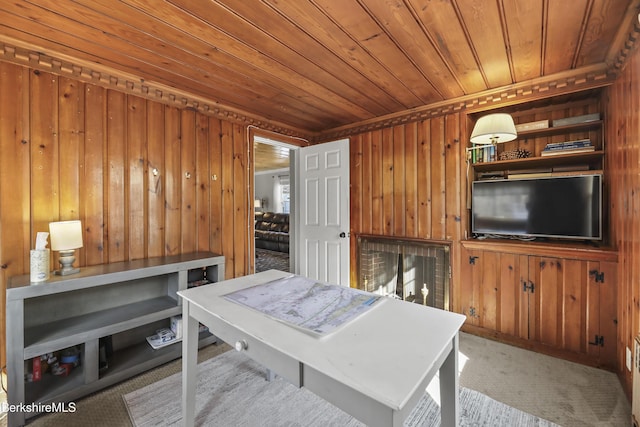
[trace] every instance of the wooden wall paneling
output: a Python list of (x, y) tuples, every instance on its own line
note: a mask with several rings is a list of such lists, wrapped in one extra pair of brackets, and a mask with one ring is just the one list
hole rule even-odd
[(357, 233), (363, 233), (363, 225), (362, 225), (364, 213), (362, 206), (364, 198), (362, 187), (363, 175), (363, 139), (364, 135), (356, 135), (350, 139), (349, 149), (350, 153), (350, 224), (351, 236), (355, 236), (350, 240), (349, 251), (350, 267), (349, 281), (352, 287), (357, 287), (358, 281), (358, 258), (357, 253), (358, 243), (355, 237)]
[(618, 331), (617, 361), (618, 373), (625, 391), (631, 396), (632, 373), (626, 369), (625, 357), (626, 349), (633, 349), (635, 336), (640, 332), (640, 309), (637, 304), (640, 299), (640, 289), (637, 285), (640, 281), (640, 271), (637, 265), (640, 257), (640, 119), (637, 114), (640, 109), (639, 95), (640, 91), (640, 52), (636, 49), (619, 77), (612, 86), (606, 89), (603, 99), (607, 123), (605, 130), (605, 143), (607, 152), (606, 167), (608, 181), (610, 210), (611, 241), (617, 248), (619, 254), (617, 272), (618, 305), (617, 309)]
[(166, 252), (165, 245), (165, 193), (166, 189), (165, 144), (165, 106), (155, 102), (147, 102), (147, 150), (146, 154), (147, 162), (146, 166), (148, 195), (147, 196), (147, 216), (148, 232), (147, 253), (149, 257), (163, 256)]
[[(58, 154), (59, 164), (55, 166), (58, 170), (60, 187), (59, 198), (59, 214), (61, 220), (72, 220), (85, 218), (80, 199), (84, 197), (84, 180), (80, 179), (84, 167), (84, 118), (85, 114), (84, 107), (84, 85), (77, 81), (62, 77), (58, 77), (58, 128), (59, 132), (58, 145)], [(82, 248), (76, 251), (76, 265), (86, 265), (85, 250)], [(83, 231), (83, 245), (85, 239)]]
[(182, 184), (181, 155), (181, 129), (180, 110), (174, 107), (165, 106), (164, 163), (164, 176), (165, 202), (164, 206), (165, 214), (165, 241), (164, 243), (166, 256), (180, 253), (181, 247), (181, 192)]
[(251, 204), (252, 207), (252, 200), (249, 200), (250, 195), (248, 183), (248, 139), (246, 129), (244, 126), (234, 124), (232, 127), (233, 153), (233, 165), (234, 187), (233, 214), (234, 266), (234, 277), (242, 276), (248, 273), (248, 262), (249, 234), (249, 221), (253, 218), (250, 218), (248, 209)]
[(105, 235), (104, 231), (105, 219), (105, 201), (104, 194), (106, 170), (105, 165), (105, 153), (106, 149), (105, 138), (105, 128), (106, 90), (100, 87), (91, 85), (84, 85), (85, 98), (84, 120), (85, 124), (84, 145), (84, 158), (82, 210), (83, 225), (85, 232), (83, 237), (85, 265), (96, 265), (106, 262), (105, 253)]
[(147, 246), (148, 218), (147, 199), (148, 195), (146, 174), (147, 154), (147, 121), (146, 100), (133, 96), (127, 96), (126, 123), (126, 148), (127, 168), (126, 172), (127, 180), (128, 230), (128, 250), (127, 259), (141, 259), (147, 257)]
[[(8, 278), (14, 275), (21, 274), (29, 269), (29, 250), (33, 248), (31, 240), (31, 209), (30, 186), (31, 181), (30, 154), (33, 143), (30, 138), (29, 117), (30, 74), (27, 69), (0, 61), (0, 135), (0, 201), (0, 241), (0, 371), (6, 364), (6, 289)], [(9, 199), (13, 203), (5, 203)]]
[(234, 262), (235, 264), (234, 240), (226, 235), (233, 232), (234, 203), (233, 146), (233, 135), (232, 124), (223, 121), (221, 128), (221, 157), (222, 201), (220, 214), (221, 218), (221, 227), (222, 253), (225, 254), (225, 273), (228, 279), (234, 277)]
[(406, 229), (405, 218), (405, 195), (407, 183), (405, 181), (405, 163), (406, 159), (404, 150), (405, 146), (405, 125), (398, 125), (393, 127), (393, 134), (392, 138), (393, 142), (393, 167), (393, 191), (392, 230), (393, 235), (398, 236), (405, 236)]
[[(84, 98), (84, 85), (78, 81), (62, 77), (58, 78), (58, 99), (59, 159), (60, 165), (59, 169), (60, 189), (60, 219), (78, 219), (83, 217), (80, 200), (84, 195), (84, 181), (80, 179), (84, 167), (84, 140), (85, 132), (84, 119), (85, 115)], [(81, 265), (85, 265), (84, 259), (84, 251), (80, 250), (76, 258)]]
[[(223, 166), (222, 147), (222, 122), (218, 119), (211, 117), (208, 119), (209, 131), (209, 142), (210, 192), (210, 250), (215, 253), (226, 254), (222, 239), (223, 215), (223, 200), (224, 198), (222, 164)], [(226, 268), (225, 273), (227, 277), (231, 277), (231, 271)]]
[(381, 144), (382, 152), (382, 197), (382, 234), (388, 236), (393, 235), (394, 229), (393, 207), (394, 197), (393, 193), (394, 189), (393, 138), (393, 128), (386, 128), (382, 130), (382, 139)]
[(107, 208), (107, 225), (106, 229), (107, 241), (107, 259), (109, 263), (127, 260), (127, 237), (126, 233), (128, 226), (126, 195), (125, 169), (126, 159), (126, 96), (120, 92), (107, 91), (107, 160), (108, 164), (106, 186)]
[[(620, 292), (618, 300), (618, 321), (619, 321), (617, 362), (619, 367), (618, 373), (627, 394), (631, 394), (631, 383), (632, 377), (625, 367), (626, 353), (625, 347), (629, 346), (633, 339), (633, 332), (636, 328), (632, 318), (632, 304), (633, 294), (631, 286), (631, 277), (625, 273), (629, 272), (628, 257), (629, 252), (625, 246), (623, 236), (632, 230), (626, 230), (626, 221), (629, 217), (626, 212), (628, 193), (626, 189), (629, 170), (624, 168), (624, 162), (627, 155), (623, 142), (627, 137), (626, 133), (625, 112), (629, 107), (625, 93), (630, 83), (628, 75), (626, 71), (617, 83), (608, 89), (610, 102), (605, 110), (607, 115), (608, 123), (606, 134), (607, 144), (607, 157), (608, 163), (606, 169), (609, 173), (610, 181), (609, 185), (611, 209), (611, 233), (610, 240), (618, 249), (619, 253), (618, 272), (619, 288)], [(627, 67), (633, 67), (633, 62)]]
[[(48, 231), (48, 222), (60, 220), (60, 193), (58, 121), (58, 78), (46, 73), (33, 72), (30, 75), (30, 89), (33, 94), (30, 101), (31, 166), (31, 183), (30, 194), (32, 202), (31, 207), (31, 231), (29, 239), (31, 248), (34, 243), (36, 233), (40, 231)], [(57, 260), (53, 265), (56, 269)]]
[(209, 118), (205, 115), (197, 113), (196, 118), (195, 151), (195, 172), (194, 176), (196, 189), (195, 205), (194, 209), (196, 216), (196, 250), (201, 251), (209, 251), (211, 243), (211, 213), (211, 185), (212, 181), (210, 172), (209, 135)]
[(431, 212), (432, 216), (431, 227), (431, 239), (446, 239), (446, 197), (445, 193), (446, 185), (445, 152), (445, 117), (442, 116), (431, 119), (431, 189)]
[(562, 341), (562, 348), (576, 352), (586, 352), (585, 340), (586, 336), (587, 310), (587, 302), (586, 298), (588, 282), (586, 262), (578, 260), (563, 260), (561, 291), (562, 291), (562, 299), (560, 303), (562, 308), (560, 325), (562, 329), (561, 337)]
[[(623, 297), (633, 301), (640, 301), (640, 264), (637, 260), (640, 260), (640, 112), (640, 50), (636, 49), (633, 62), (629, 71), (630, 80), (626, 94), (629, 100), (629, 107), (626, 111), (629, 128), (627, 141), (630, 145), (630, 165), (632, 165), (629, 175), (630, 185), (627, 189), (630, 193), (633, 209), (633, 215), (631, 216), (630, 235), (631, 242), (628, 256), (631, 278), (627, 283), (631, 291)], [(630, 324), (631, 334), (635, 337), (640, 331), (640, 307), (635, 305), (634, 315)]]
[(359, 140), (361, 144), (361, 157), (359, 166), (361, 171), (361, 201), (359, 217), (360, 219), (360, 231), (369, 234), (373, 234), (373, 223), (375, 217), (373, 213), (374, 199), (374, 192), (372, 183), (373, 179), (373, 171), (372, 160), (374, 148), (372, 140), (374, 133), (368, 132), (359, 136)]
[(446, 229), (445, 236), (446, 240), (454, 241), (458, 241), (463, 237), (461, 220), (462, 214), (462, 198), (465, 194), (461, 190), (463, 186), (461, 178), (462, 163), (461, 150), (460, 115), (456, 113), (445, 116), (445, 138), (443, 142), (444, 146), (445, 186), (443, 186), (445, 206), (445, 225)]
[(191, 110), (181, 110), (180, 152), (181, 170), (180, 178), (181, 186), (181, 205), (180, 209), (181, 221), (181, 247), (180, 252), (185, 253), (196, 251), (197, 245), (197, 227), (196, 194), (197, 175), (196, 164), (196, 113)]
[(431, 119), (418, 122), (417, 130), (418, 146), (418, 155), (417, 178), (418, 182), (417, 187), (418, 207), (417, 218), (418, 236), (422, 238), (430, 238), (432, 234), (431, 220), (432, 202), (431, 198), (432, 190), (431, 180), (432, 172), (431, 162), (432, 158), (431, 151), (432, 151), (431, 136)]
[[(0, 312), (1, 332), (4, 337), (4, 295), (7, 277), (29, 272), (29, 252), (38, 231), (46, 231), (51, 220), (78, 218), (83, 221), (85, 246), (79, 253), (77, 265), (81, 266), (122, 261), (135, 258), (159, 256), (199, 249), (215, 251), (227, 256), (227, 276), (245, 274), (250, 266), (246, 253), (250, 250), (248, 226), (249, 212), (248, 151), (245, 127), (134, 96), (42, 72), (0, 62), (0, 151), (0, 193), (4, 202), (0, 205), (0, 288), (2, 295)], [(0, 350), (3, 358), (6, 351), (4, 340), (0, 340)]]
[(383, 167), (384, 169), (383, 156), (383, 134), (381, 130), (375, 130), (371, 132), (371, 191), (372, 195), (371, 202), (371, 233), (375, 235), (379, 235), (383, 234), (385, 229), (384, 206)]
[(417, 193), (418, 189), (417, 174), (418, 163), (417, 154), (418, 147), (417, 144), (417, 123), (413, 122), (405, 125), (404, 157), (405, 193), (404, 210), (405, 236), (414, 238), (418, 237), (417, 216)]

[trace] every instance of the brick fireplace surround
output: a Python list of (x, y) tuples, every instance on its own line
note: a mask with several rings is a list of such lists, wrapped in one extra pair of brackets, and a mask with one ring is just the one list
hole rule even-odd
[(448, 242), (442, 242), (392, 238), (377, 236), (359, 235), (357, 239), (358, 267), (358, 288), (364, 290), (413, 302), (447, 310), (449, 309), (450, 246)]

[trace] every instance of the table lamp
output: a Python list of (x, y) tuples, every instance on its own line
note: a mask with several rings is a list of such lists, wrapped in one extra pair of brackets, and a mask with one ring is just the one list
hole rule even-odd
[(59, 252), (59, 261), (61, 269), (54, 273), (63, 276), (78, 273), (81, 269), (72, 267), (75, 260), (74, 250), (83, 246), (82, 235), (82, 228), (80, 220), (53, 222), (49, 223), (51, 245), (51, 249)]

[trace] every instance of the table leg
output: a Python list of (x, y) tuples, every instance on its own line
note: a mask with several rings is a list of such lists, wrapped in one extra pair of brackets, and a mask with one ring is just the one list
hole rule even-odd
[(183, 426), (190, 427), (194, 426), (195, 414), (196, 383), (197, 377), (198, 334), (198, 329), (199, 322), (190, 316), (190, 303), (183, 299), (183, 309), (182, 322), (183, 330), (182, 353), (182, 404)]
[(458, 334), (456, 333), (452, 343), (452, 348), (449, 354), (440, 368), (439, 373), (441, 404), (441, 426), (446, 427), (455, 427), (459, 425), (459, 388), (458, 365)]

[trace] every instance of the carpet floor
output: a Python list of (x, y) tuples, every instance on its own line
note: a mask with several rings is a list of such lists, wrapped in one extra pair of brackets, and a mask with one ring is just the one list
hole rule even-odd
[[(365, 426), (346, 413), (303, 388), (299, 389), (279, 377), (271, 382), (266, 381), (264, 368), (241, 353), (229, 352), (200, 364), (199, 369), (196, 397), (196, 425), (209, 427), (226, 426), (267, 427), (294, 426), (317, 427), (331, 426), (360, 427)], [(166, 426), (181, 425), (181, 374), (176, 374), (123, 397), (129, 411), (133, 425), (137, 427)], [(463, 387), (460, 393), (460, 426), (489, 426), (493, 427), (508, 426), (556, 426), (554, 424), (494, 400), (480, 393)], [(408, 427), (431, 426), (440, 426), (440, 412), (438, 399), (425, 394), (404, 424)]]
[[(630, 425), (631, 405), (624, 393), (615, 373), (573, 363), (468, 334), (460, 333), (460, 385), (480, 392), (498, 401), (556, 423), (564, 427), (626, 427)], [(159, 381), (181, 371), (181, 360), (176, 360), (78, 400), (76, 413), (54, 413), (37, 417), (28, 421), (28, 427), (84, 427), (88, 426), (107, 427), (127, 427), (132, 425), (122, 396)], [(226, 343), (208, 346), (200, 350), (198, 356), (199, 364), (232, 349)], [(6, 427), (6, 413), (0, 412), (0, 427)], [(6, 396), (0, 389), (0, 404), (6, 401)]]
[(255, 250), (256, 255), (255, 266), (255, 271), (258, 272), (266, 271), (272, 269), (289, 272), (289, 254), (280, 252), (257, 248)]

